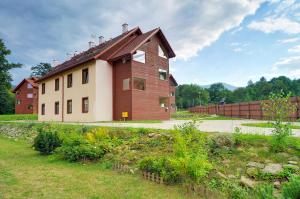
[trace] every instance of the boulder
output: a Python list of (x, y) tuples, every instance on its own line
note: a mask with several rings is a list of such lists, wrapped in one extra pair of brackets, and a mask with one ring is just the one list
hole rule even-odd
[(299, 166), (292, 164), (287, 164), (282, 166), (284, 167), (282, 168), (287, 169), (291, 169), (295, 171), (299, 170)]
[(266, 166), (264, 164), (256, 162), (249, 162), (247, 165), (247, 167), (250, 167), (262, 169)]
[(230, 174), (227, 176), (229, 179), (237, 179), (237, 176)]
[(264, 169), (261, 170), (262, 173), (276, 175), (283, 171), (283, 168), (281, 164), (271, 163), (270, 163), (266, 165)]
[(273, 184), (276, 189), (280, 189), (281, 185), (280, 181), (275, 181)]
[(251, 167), (246, 170), (246, 175), (247, 173), (248, 177), (255, 178), (257, 175), (258, 177), (259, 172), (259, 169), (257, 168)]
[(294, 165), (298, 165), (297, 161), (288, 161), (288, 164)]
[(246, 187), (253, 188), (255, 187), (256, 182), (244, 176), (241, 176), (240, 183)]
[(227, 176), (224, 174), (218, 171), (217, 174), (219, 176), (222, 178), (227, 179)]

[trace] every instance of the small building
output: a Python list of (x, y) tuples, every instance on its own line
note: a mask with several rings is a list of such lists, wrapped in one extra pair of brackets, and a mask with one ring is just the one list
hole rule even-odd
[(170, 120), (171, 108), (170, 100), (175, 105), (174, 98), (170, 94), (174, 82), (170, 84), (169, 71), (169, 59), (175, 57), (175, 54), (161, 29), (157, 28), (147, 32), (143, 33), (139, 27), (129, 30), (127, 24), (123, 24), (122, 30), (122, 34), (105, 42), (103, 37), (99, 37), (99, 44), (94, 45), (90, 42), (89, 49), (79, 54), (75, 55), (71, 58), (63, 63), (57, 66), (38, 81), (39, 85), (39, 110), (38, 117), (39, 121), (87, 122), (121, 120)]
[(38, 84), (36, 83), (37, 79), (36, 77), (32, 77), (23, 80), (14, 88), (13, 92), (14, 92), (16, 97), (15, 104), (15, 114), (37, 114), (38, 112)]

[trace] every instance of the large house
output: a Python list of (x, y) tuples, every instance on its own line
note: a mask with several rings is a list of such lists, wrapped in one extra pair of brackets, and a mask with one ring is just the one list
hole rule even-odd
[(27, 78), (23, 80), (14, 88), (13, 92), (14, 92), (16, 96), (15, 105), (15, 113), (18, 114), (37, 114), (38, 112), (38, 84), (36, 83), (37, 79), (38, 78), (32, 77), (31, 78)]
[(75, 121), (86, 122), (120, 120), (145, 120), (150, 119), (165, 120), (169, 119), (172, 111), (175, 107), (174, 88), (177, 84), (174, 78), (169, 75), (169, 59), (175, 57), (175, 54), (166, 38), (160, 28), (157, 28), (145, 33), (138, 27), (128, 31), (128, 24), (123, 24), (122, 30), (122, 34), (107, 41), (103, 41), (103, 37), (99, 37), (99, 44), (95, 46), (91, 45), (89, 49), (79, 54), (75, 55), (69, 60), (57, 66), (43, 77), (39, 79), (39, 110), (38, 117), (40, 121)]

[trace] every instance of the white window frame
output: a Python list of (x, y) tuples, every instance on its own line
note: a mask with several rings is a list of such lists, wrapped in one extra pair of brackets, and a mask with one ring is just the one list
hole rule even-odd
[(146, 53), (144, 51), (138, 50), (137, 50), (135, 54), (133, 56), (133, 60), (141, 63), (145, 63), (146, 61)]
[[(159, 68), (159, 79), (162, 80), (167, 80), (168, 73), (167, 70), (166, 70)], [(166, 75), (165, 74), (165, 79), (162, 79), (161, 77), (161, 73), (165, 73)]]
[(123, 79), (123, 91), (130, 90), (130, 78), (126, 78), (128, 79)]
[(163, 58), (167, 59), (167, 57), (164, 51), (160, 45), (158, 45), (158, 48), (159, 56)]
[(33, 98), (33, 93), (27, 93), (27, 98)]
[(29, 83), (27, 83), (27, 87), (28, 89), (32, 89), (34, 87)]

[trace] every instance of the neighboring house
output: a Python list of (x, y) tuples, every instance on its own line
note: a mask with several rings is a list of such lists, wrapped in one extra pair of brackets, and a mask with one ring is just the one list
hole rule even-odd
[(159, 27), (143, 34), (139, 27), (127, 31), (127, 24), (123, 24), (123, 34), (104, 42), (103, 37), (99, 37), (99, 45), (89, 48), (88, 50), (76, 55), (69, 60), (57, 66), (39, 80), (39, 121), (72, 121), (91, 122), (95, 121), (128, 120), (144, 120), (151, 119), (166, 120), (170, 118), (170, 94), (169, 71), (169, 59), (176, 55)]
[(176, 104), (175, 98), (176, 92), (176, 88), (178, 85), (174, 77), (170, 74), (169, 76), (170, 90), (170, 112), (172, 113), (176, 112), (177, 109)]
[(15, 113), (18, 114), (37, 114), (38, 112), (38, 84), (36, 83), (37, 79), (38, 78), (32, 77), (30, 78), (24, 79), (22, 82), (17, 85), (13, 91), (14, 92), (16, 97), (15, 104)]

